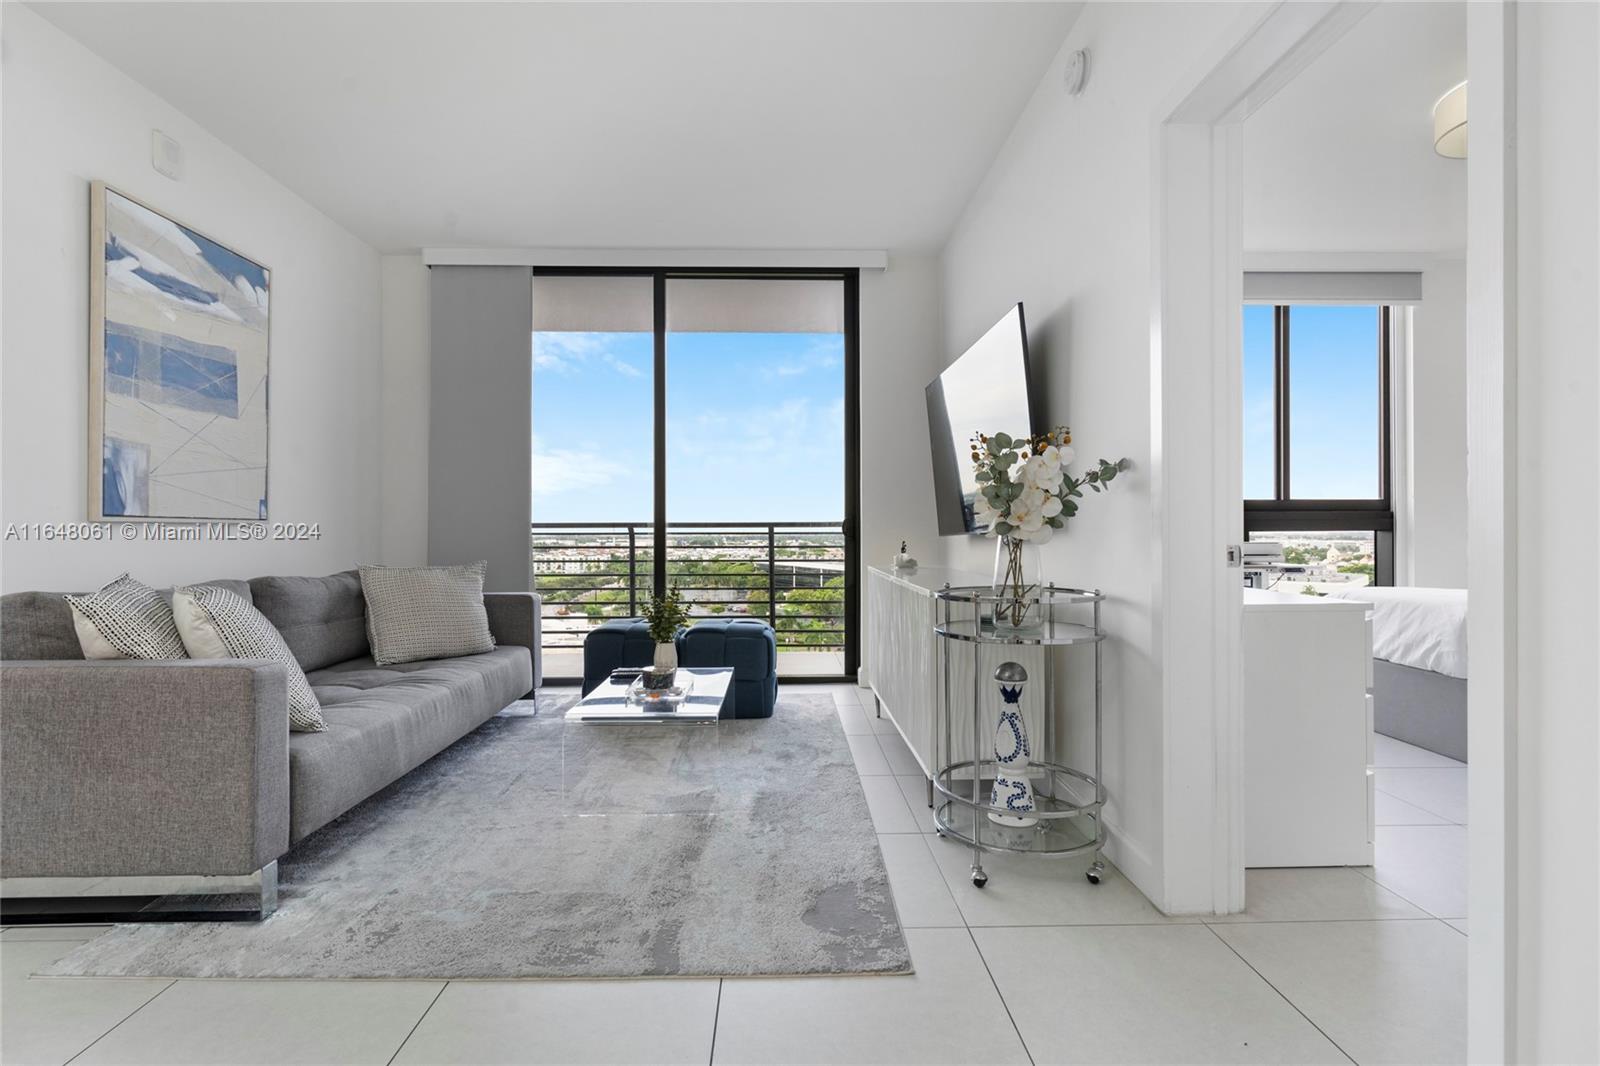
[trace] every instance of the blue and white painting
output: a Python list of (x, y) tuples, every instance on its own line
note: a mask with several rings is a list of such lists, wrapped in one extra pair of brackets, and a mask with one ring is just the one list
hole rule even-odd
[(97, 182), (94, 187), (95, 270), (92, 378), (91, 454), (101, 457), (100, 477), (91, 479), (91, 513), (95, 519), (263, 519), (267, 517), (268, 443), (269, 271), (256, 262)]

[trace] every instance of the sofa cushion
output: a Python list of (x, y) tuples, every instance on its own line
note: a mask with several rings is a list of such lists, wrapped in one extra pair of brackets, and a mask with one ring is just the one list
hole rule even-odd
[(387, 665), (485, 653), (496, 646), (488, 625), (483, 588), (487, 562), (434, 567), (393, 567), (366, 565), (359, 568), (360, 583), (368, 605), (368, 633), (372, 656), (377, 663)]
[(479, 655), (378, 666), (369, 656), (310, 673), (309, 679), (323, 707), (324, 733), (290, 735), (291, 841), (301, 839), (452, 744), (532, 689), (532, 665), (528, 648), (506, 646)]
[(84, 659), (83, 653), (75, 631), (71, 608), (62, 593), (28, 591), (0, 595), (0, 660), (43, 660)]
[[(65, 598), (66, 593), (26, 591), (0, 595), (0, 661), (84, 659), (74, 627), (71, 609)], [(250, 599), (250, 587), (246, 582), (231, 580), (212, 580), (204, 584), (226, 588)], [(162, 591), (170, 597), (170, 589)]]
[(274, 627), (248, 600), (225, 589), (201, 585), (174, 590), (172, 612), (184, 644), (192, 658), (269, 660), (284, 665), (287, 674), (288, 722), (291, 731), (321, 731), (324, 727), (319, 703), (294, 657)]
[(104, 659), (171, 660), (189, 657), (174, 621), (171, 598), (124, 573), (93, 593), (65, 596), (72, 612), (75, 631), (85, 658)]
[(310, 671), (370, 654), (367, 632), (366, 605), (357, 571), (351, 570), (323, 577), (257, 577), (249, 582), (255, 607), (274, 625), (303, 670)]

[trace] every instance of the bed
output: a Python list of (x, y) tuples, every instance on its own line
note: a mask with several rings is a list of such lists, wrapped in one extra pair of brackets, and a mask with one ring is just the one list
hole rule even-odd
[(1466, 589), (1401, 587), (1352, 587), (1330, 589), (1329, 595), (1373, 604), (1374, 720), (1376, 731), (1463, 762), (1467, 759), (1467, 593)]

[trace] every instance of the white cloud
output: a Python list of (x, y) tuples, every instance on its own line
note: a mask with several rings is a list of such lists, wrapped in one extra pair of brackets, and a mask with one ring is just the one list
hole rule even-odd
[(769, 375), (779, 377), (793, 377), (819, 370), (829, 370), (837, 368), (842, 364), (842, 336), (832, 336), (813, 338), (806, 349), (791, 359), (767, 368)]
[(531, 444), (531, 493), (536, 498), (545, 498), (579, 492), (592, 493), (623, 480), (628, 472), (624, 464), (599, 456), (588, 450), (553, 448), (546, 446), (536, 434)]
[(611, 348), (619, 334), (609, 333), (533, 332), (532, 337), (532, 361), (535, 369), (563, 374), (597, 362), (626, 377), (642, 377), (644, 372), (638, 367), (618, 356)]
[(637, 378), (643, 376), (643, 372), (638, 368), (628, 363), (611, 353), (607, 352), (602, 354), (601, 359), (607, 365), (624, 376)]

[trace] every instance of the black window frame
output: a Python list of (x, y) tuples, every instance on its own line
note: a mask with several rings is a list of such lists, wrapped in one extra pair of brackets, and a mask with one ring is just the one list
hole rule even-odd
[(1274, 498), (1244, 500), (1244, 530), (1247, 540), (1255, 533), (1369, 531), (1374, 534), (1374, 585), (1394, 585), (1395, 521), (1392, 493), (1392, 407), (1393, 305), (1377, 304), (1378, 312), (1379, 441), (1378, 450), (1380, 496), (1375, 499), (1303, 499), (1293, 496), (1290, 439), (1292, 412), (1290, 393), (1292, 363), (1291, 308), (1305, 305), (1273, 304), (1274, 372)]
[(652, 582), (654, 595), (665, 595), (667, 582), (667, 433), (667, 281), (677, 279), (715, 280), (798, 279), (840, 281), (843, 287), (844, 341), (844, 514), (842, 526), (845, 555), (843, 608), (845, 625), (843, 674), (783, 677), (784, 683), (832, 683), (857, 681), (861, 655), (860, 507), (861, 388), (860, 383), (860, 268), (686, 268), (567, 266), (533, 266), (531, 276), (591, 276), (652, 278), (653, 324), (653, 537)]

